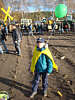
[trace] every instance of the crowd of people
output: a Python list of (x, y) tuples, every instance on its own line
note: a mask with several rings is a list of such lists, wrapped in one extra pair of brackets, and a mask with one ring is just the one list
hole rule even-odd
[(25, 33), (25, 32), (30, 33), (31, 32), (36, 33), (40, 33), (41, 34), (45, 32), (49, 33), (50, 32), (54, 33), (52, 34), (57, 33), (62, 33), (67, 32), (65, 33), (69, 32), (73, 32), (74, 30), (74, 23), (66, 21), (58, 21), (60, 22), (53, 21), (53, 23), (52, 24), (46, 23), (41, 23), (41, 22), (29, 24), (30, 25), (23, 24), (20, 26), (21, 30), (21, 31)]
[[(22, 39), (22, 34), (27, 32), (27, 34), (31, 34), (29, 33), (34, 34), (35, 33), (44, 34), (44, 32), (49, 33), (47, 32), (51, 31), (51, 34), (55, 34), (56, 29), (58, 30), (59, 33), (63, 33), (65, 30), (67, 32), (71, 30), (71, 28), (73, 28), (72, 24), (71, 27), (69, 23), (68, 25), (68, 22), (62, 23), (63, 22), (58, 23), (57, 29), (56, 27), (56, 23), (57, 24), (54, 20), (53, 25), (52, 23), (49, 28), (49, 26), (50, 25), (45, 23), (31, 24), (27, 25), (29, 26), (25, 25), (21, 25), (13, 23), (8, 25), (4, 24), (5, 23), (0, 24), (0, 43), (1, 45), (2, 44), (5, 50), (4, 52), (3, 50), (1, 46), (0, 44), (0, 51), (0, 52), (2, 55), (5, 51), (7, 54), (9, 50), (8, 49), (5, 43), (5, 41), (8, 39), (6, 38), (9, 32), (11, 33), (12, 38), (14, 46), (16, 50), (16, 53), (19, 55), (21, 55), (21, 51), (20, 46)], [(50, 29), (52, 26), (52, 30)]]

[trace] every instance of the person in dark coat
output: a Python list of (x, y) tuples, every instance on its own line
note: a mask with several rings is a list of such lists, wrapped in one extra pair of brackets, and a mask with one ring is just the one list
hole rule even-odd
[(22, 40), (22, 36), (20, 30), (19, 31), (18, 27), (15, 27), (17, 26), (13, 24), (12, 27), (12, 33), (11, 31), (12, 35), (13, 42), (15, 46), (16, 52), (18, 55), (19, 56), (21, 56), (21, 53), (20, 44)]
[[(7, 41), (6, 36), (7, 36), (6, 31), (4, 25), (0, 25), (0, 41), (2, 44), (6, 52), (7, 53), (8, 53), (8, 49), (5, 43), (6, 39)], [(4, 52), (3, 50), (2, 52)]]

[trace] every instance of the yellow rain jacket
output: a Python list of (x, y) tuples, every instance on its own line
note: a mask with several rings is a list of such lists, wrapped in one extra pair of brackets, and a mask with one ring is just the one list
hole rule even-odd
[(54, 70), (55, 68), (57, 72), (58, 71), (58, 67), (55, 63), (53, 59), (52, 55), (49, 49), (47, 47), (45, 50), (41, 51), (41, 52), (37, 50), (37, 46), (35, 46), (32, 59), (31, 68), (30, 66), (31, 72), (34, 72), (35, 71), (35, 67), (38, 60), (41, 54), (43, 54), (47, 55), (50, 59), (51, 61), (52, 59), (53, 66)]

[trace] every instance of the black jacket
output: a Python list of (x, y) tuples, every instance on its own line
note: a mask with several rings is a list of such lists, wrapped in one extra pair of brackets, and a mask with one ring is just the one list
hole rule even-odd
[(0, 40), (6, 40), (6, 35), (5, 30), (2, 29), (0, 32)]

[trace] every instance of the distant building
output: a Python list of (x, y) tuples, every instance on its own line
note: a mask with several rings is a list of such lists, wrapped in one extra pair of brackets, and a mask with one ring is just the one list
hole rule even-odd
[(27, 26), (31, 24), (32, 23), (32, 19), (26, 19), (22, 18), (21, 20), (21, 24), (27, 25)]

